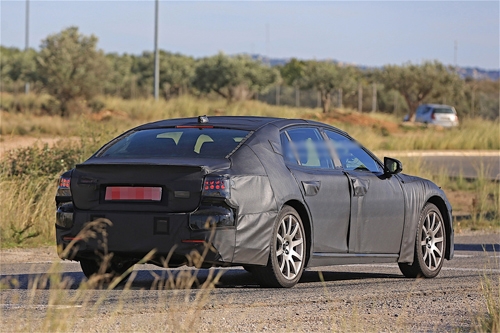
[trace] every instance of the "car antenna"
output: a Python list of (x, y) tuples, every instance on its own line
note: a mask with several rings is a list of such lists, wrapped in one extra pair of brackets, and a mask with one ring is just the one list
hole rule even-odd
[(208, 115), (202, 115), (204, 116), (199, 116), (198, 119), (198, 123), (208, 123), (209, 121), (208, 117), (206, 116)]

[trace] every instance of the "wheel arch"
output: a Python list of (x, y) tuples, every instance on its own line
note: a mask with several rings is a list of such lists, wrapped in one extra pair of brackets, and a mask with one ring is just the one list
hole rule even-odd
[(303, 223), (306, 235), (306, 258), (305, 267), (307, 267), (310, 257), (312, 249), (312, 226), (310, 217), (307, 209), (301, 201), (297, 200), (290, 200), (284, 203), (284, 205), (287, 205), (295, 209), (299, 215)]
[(452, 247), (453, 246), (452, 235), (453, 230), (452, 225), (451, 215), (449, 214), (447, 206), (443, 198), (438, 196), (434, 196), (429, 198), (427, 202), (435, 205), (439, 209), (442, 216), (444, 220), (446, 236), (446, 247), (445, 258), (449, 260), (451, 259)]

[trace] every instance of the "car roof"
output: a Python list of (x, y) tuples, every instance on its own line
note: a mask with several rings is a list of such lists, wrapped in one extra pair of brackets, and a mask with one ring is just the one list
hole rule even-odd
[(439, 104), (423, 104), (430, 107), (437, 108), (442, 107), (453, 108), (453, 107), (449, 105)]
[(145, 124), (135, 128), (135, 130), (153, 129), (157, 128), (183, 126), (211, 126), (254, 131), (264, 126), (271, 124), (281, 129), (281, 128), (292, 125), (314, 125), (318, 126), (329, 127), (338, 131), (343, 132), (330, 125), (314, 121), (299, 119), (291, 119), (272, 117), (240, 116), (207, 116), (209, 122), (200, 122), (200, 117), (168, 119)]

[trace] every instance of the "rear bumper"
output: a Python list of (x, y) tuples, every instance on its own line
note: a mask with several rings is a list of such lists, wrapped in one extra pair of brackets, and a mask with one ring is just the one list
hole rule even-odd
[[(138, 261), (151, 251), (155, 250), (155, 261), (161, 263), (165, 257), (171, 258), (171, 265), (189, 264), (190, 256), (198, 256), (192, 251), (205, 255), (204, 263), (215, 265), (230, 264), (234, 255), (235, 241), (235, 227), (228, 227), (193, 230), (189, 223), (192, 214), (182, 214), (139, 212), (118, 212), (84, 211), (75, 209), (71, 212), (57, 213), (56, 236), (59, 256), (64, 259), (77, 259), (95, 257), (102, 253), (112, 253), (124, 260)], [(103, 232), (93, 235), (88, 232), (82, 232), (89, 221), (94, 221), (101, 218), (111, 221), (111, 225), (106, 225)], [(73, 240), (75, 248), (70, 251), (64, 251)], [(68, 220), (73, 220), (72, 226), (68, 225)], [(199, 213), (195, 219), (200, 220)], [(62, 226), (62, 222), (65, 222), (66, 228)]]

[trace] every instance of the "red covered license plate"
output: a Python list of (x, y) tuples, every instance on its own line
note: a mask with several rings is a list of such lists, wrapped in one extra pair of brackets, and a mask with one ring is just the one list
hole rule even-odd
[(138, 187), (116, 186), (106, 188), (105, 199), (107, 201), (129, 200), (140, 201), (161, 201), (162, 191), (162, 187)]

